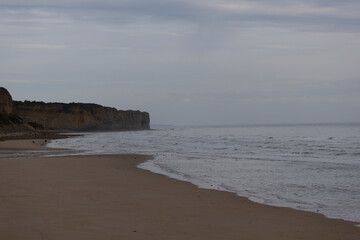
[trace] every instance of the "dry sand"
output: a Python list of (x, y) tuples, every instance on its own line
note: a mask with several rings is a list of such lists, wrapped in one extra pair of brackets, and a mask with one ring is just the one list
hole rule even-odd
[(353, 223), (340, 220), (328, 219), (321, 215), (284, 208), (272, 207), (255, 203), (231, 193), (200, 189), (190, 183), (182, 182), (136, 168), (137, 164), (149, 158), (151, 156), (129, 155), (105, 155), (101, 156), (79, 156), (27, 159), (0, 159), (0, 239), (50, 240), (55, 239), (63, 240), (100, 239), (152, 239), (156, 240), (215, 239), (257, 239), (292, 240), (296, 239), (317, 240), (344, 240), (360, 240), (360, 228), (355, 227)]

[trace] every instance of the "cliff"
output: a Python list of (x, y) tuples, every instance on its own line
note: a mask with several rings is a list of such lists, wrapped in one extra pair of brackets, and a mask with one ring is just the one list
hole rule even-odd
[(27, 123), (23, 121), (20, 117), (13, 113), (13, 103), (12, 98), (9, 92), (4, 88), (0, 87), (0, 135), (3, 134), (11, 133), (16, 132), (25, 132), (34, 131), (34, 128)]
[(73, 103), (68, 104), (62, 103), (55, 103), (33, 102), (26, 101), (24, 102), (14, 101), (14, 113), (18, 115), (23, 119), (40, 127), (51, 130), (68, 130), (75, 131), (98, 130), (142, 130), (149, 129), (150, 119), (148, 112), (132, 111), (121, 111), (114, 108), (105, 107), (95, 104)]
[(147, 112), (133, 111), (131, 110), (123, 111), (108, 107), (104, 107), (96, 104), (72, 103), (68, 104), (60, 103), (29, 102), (13, 101), (11, 96), (5, 88), (0, 88), (0, 132), (6, 133), (9, 132), (24, 131), (47, 130), (60, 130), (79, 131), (104, 130), (108, 131), (125, 130), (143, 130), (150, 129), (150, 117)]
[(11, 95), (10, 94), (7, 90), (6, 88), (0, 87), (0, 113), (8, 115), (12, 113), (13, 106), (12, 99)]

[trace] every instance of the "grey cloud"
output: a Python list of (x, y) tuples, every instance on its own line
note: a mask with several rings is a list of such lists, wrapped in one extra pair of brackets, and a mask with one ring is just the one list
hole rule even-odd
[[(310, 107), (315, 113), (324, 106), (330, 108), (329, 112), (340, 112), (331, 108), (337, 104), (339, 109), (348, 109), (346, 114), (339, 114), (339, 119), (355, 119), (352, 113), (359, 108), (359, 69), (356, 64), (359, 60), (360, 18), (357, 14), (360, 8), (358, 1), (309, 0), (295, 1), (276, 0), (272, 1), (190, 0), (175, 1), (167, 0), (131, 0), (127, 1), (103, 0), (46, 0), (0, 0), (0, 82), (11, 91), (16, 99), (28, 98), (47, 101), (89, 101), (121, 108), (149, 110), (155, 122), (171, 122), (185, 124), (183, 116), (192, 116), (187, 120), (201, 122), (210, 120), (215, 108), (224, 112), (218, 116), (228, 115), (228, 109), (238, 109), (235, 121), (247, 123), (257, 119), (250, 115), (254, 107), (265, 114), (273, 111), (274, 121), (284, 121), (279, 116), (286, 111), (279, 108), (279, 104), (290, 110), (299, 107), (298, 113), (294, 110), (294, 119), (302, 115), (312, 117), (312, 112), (300, 110)], [(322, 116), (321, 120), (328, 121), (327, 116)]]
[(219, 25), (225, 25), (223, 26), (242, 24), (257, 24), (284, 25), (290, 27), (309, 29), (315, 28), (320, 29), (337, 31), (341, 29), (346, 30), (356, 31), (360, 30), (360, 16), (352, 10), (360, 7), (360, 4), (355, 1), (348, 0), (344, 1), (306, 0), (291, 2), (282, 0), (268, 1), (205, 1), (201, 0), (197, 1), (183, 0), (138, 0), (126, 1), (104, 0), (92, 0), (88, 1), (82, 0), (45, 1), (35, 0), (5, 0), (0, 3), (1, 8), (42, 8), (62, 11), (67, 13), (78, 20), (106, 22), (113, 23), (126, 23), (145, 19), (149, 21), (182, 21), (200, 25), (205, 27), (211, 25), (215, 22)]

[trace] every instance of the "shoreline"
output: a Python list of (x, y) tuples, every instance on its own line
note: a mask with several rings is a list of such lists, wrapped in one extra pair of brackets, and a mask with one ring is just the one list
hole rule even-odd
[(0, 164), (0, 210), (5, 213), (0, 217), (0, 235), (5, 239), (21, 239), (21, 235), (28, 239), (39, 239), (41, 235), (46, 239), (115, 239), (120, 237), (142, 239), (341, 239), (360, 239), (360, 228), (356, 227), (356, 223), (343, 220), (326, 218), (324, 215), (287, 208), (270, 206), (256, 203), (232, 193), (215, 190), (201, 189), (191, 183), (180, 181), (136, 167), (151, 156), (127, 154), (124, 155), (89, 155), (45, 158), (11, 159), (1, 159)]
[(243, 195), (241, 195), (235, 191), (234, 191), (227, 189), (223, 189), (211, 187), (205, 187), (190, 181), (191, 180), (183, 179), (179, 178), (181, 177), (170, 176), (163, 172), (154, 170), (148, 169), (145, 167), (141, 167), (141, 162), (137, 167), (145, 171), (148, 171), (152, 173), (182, 182), (190, 183), (200, 189), (215, 191), (230, 193), (235, 194), (237, 197), (244, 198), (249, 201), (253, 203), (254, 203), (271, 207), (280, 208), (285, 208), (297, 211), (299, 211), (307, 213), (311, 213), (323, 216), (328, 219), (339, 220), (351, 223), (352, 224), (360, 229), (360, 222), (349, 220), (351, 219), (346, 219), (339, 217), (332, 217), (325, 214), (319, 211), (304, 210), (304, 209), (294, 207), (290, 206), (286, 206), (279, 204), (265, 203), (265, 201), (261, 199), (257, 199)]

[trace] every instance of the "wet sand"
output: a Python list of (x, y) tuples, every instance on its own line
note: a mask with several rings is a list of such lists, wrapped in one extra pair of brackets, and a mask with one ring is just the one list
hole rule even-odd
[(192, 184), (175, 180), (137, 168), (137, 164), (151, 157), (140, 155), (104, 155), (100, 156), (79, 156), (25, 159), (0, 159), (0, 239), (77, 239), (157, 239), (178, 240), (191, 239), (263, 239), (290, 240), (294, 239), (319, 240), (360, 239), (360, 228), (355, 227), (353, 223), (341, 220), (327, 219), (323, 215), (284, 208), (273, 207), (255, 203), (231, 193), (200, 189)]
[(45, 139), (22, 139), (18, 140), (12, 140), (0, 141), (0, 150), (12, 150), (16, 151), (27, 150), (50, 150), (53, 148), (46, 147), (46, 143), (47, 144), (49, 140)]

